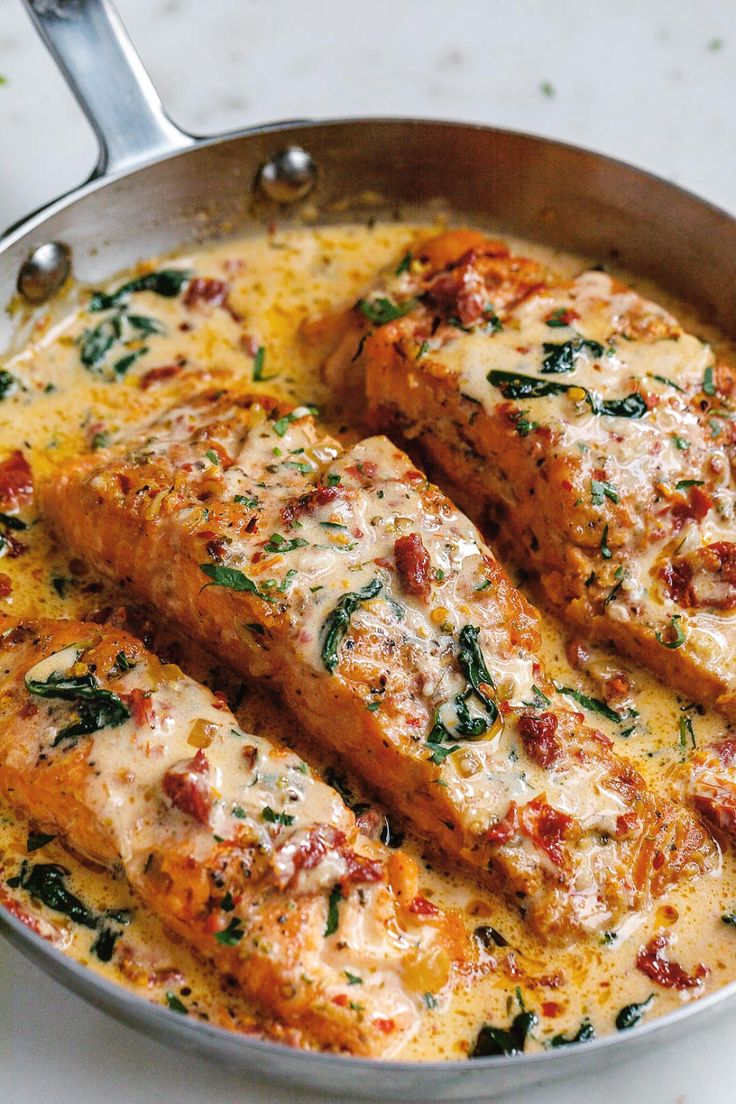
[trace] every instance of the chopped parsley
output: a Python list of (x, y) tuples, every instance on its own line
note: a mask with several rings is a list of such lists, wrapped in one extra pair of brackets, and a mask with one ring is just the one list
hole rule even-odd
[(389, 298), (380, 296), (369, 301), (364, 299), (358, 299), (357, 307), (370, 322), (378, 326), (384, 325), (402, 317), (409, 313), (418, 306), (418, 301), (413, 298), (407, 300), (398, 305)]
[(702, 389), (705, 394), (711, 397), (715, 396), (716, 390), (714, 375), (714, 366), (707, 366), (704, 372), (704, 375)]
[(606, 496), (617, 505), (620, 501), (620, 497), (614, 486), (608, 482), (591, 479), (591, 496), (594, 505), (602, 505)]
[(328, 906), (327, 919), (324, 933), (325, 937), (331, 936), (337, 931), (339, 920), (339, 904), (343, 897), (341, 886), (338, 884), (333, 887), (330, 893), (328, 900)]
[(413, 254), (409, 251), (403, 256), (396, 269), (394, 274), (398, 276), (407, 272), (411, 265), (413, 258)]
[(221, 586), (239, 592), (244, 592), (254, 594), (266, 601), (274, 601), (272, 597), (260, 591), (255, 583), (240, 570), (213, 564), (200, 564), (200, 569), (211, 581), (204, 585), (202, 589), (212, 586)]
[(291, 826), (294, 822), (296, 816), (280, 812), (276, 812), (268, 805), (263, 808), (261, 815), (263, 820), (267, 822), (284, 826)]
[(599, 699), (590, 697), (581, 691), (571, 687), (557, 686), (558, 692), (573, 699), (585, 709), (603, 716), (612, 721), (619, 724), (622, 719), (621, 716), (605, 703)]
[(704, 481), (695, 479), (684, 479), (677, 482), (675, 488), (677, 490), (681, 490), (696, 486), (700, 486), (704, 485)]
[(600, 549), (602, 557), (607, 560), (612, 558), (613, 554), (608, 544), (608, 531), (609, 527), (607, 523), (603, 529), (600, 545)]
[(546, 320), (546, 325), (551, 328), (566, 328), (569, 324), (567, 320), (568, 308), (561, 307), (554, 310)]
[(253, 373), (252, 377), (254, 382), (266, 382), (275, 378), (278, 373), (275, 373), (269, 376), (264, 376), (264, 371), (266, 355), (266, 351), (264, 346), (259, 346), (254, 357), (253, 369)]
[(664, 634), (658, 630), (654, 633), (658, 642), (665, 647), (671, 650), (679, 649), (685, 641), (686, 637), (680, 624), (681, 615), (673, 615), (670, 620), (671, 624), (671, 630), (674, 635), (673, 639), (669, 640), (665, 639)]
[(249, 509), (254, 509), (260, 505), (260, 501), (257, 496), (237, 495), (234, 498), (234, 503), (242, 505)]
[(539, 422), (528, 420), (526, 416), (529, 412), (528, 410), (519, 410), (515, 423), (515, 430), (518, 435), (523, 437), (527, 436), (539, 427)]
[(689, 450), (690, 446), (689, 442), (681, 436), (677, 434), (672, 434), (671, 438), (675, 446), (678, 450), (685, 451)]
[(308, 415), (315, 416), (319, 413), (315, 406), (297, 407), (293, 412), (291, 412), (274, 421), (272, 428), (277, 435), (281, 437), (285, 436), (289, 425), (293, 422), (298, 420)]
[(688, 714), (683, 714), (679, 720), (679, 744), (683, 758), (689, 740), (693, 749), (697, 746), (692, 720)]
[(215, 938), (218, 943), (227, 946), (235, 946), (241, 941), (245, 933), (241, 920), (237, 917), (232, 917), (227, 927), (223, 930), (215, 933)]
[(344, 968), (343, 972), (345, 975), (349, 986), (351, 986), (363, 984), (363, 979), (360, 977), (352, 973), (348, 970)]
[(308, 545), (307, 541), (301, 538), (295, 538), (290, 540), (278, 533), (273, 533), (264, 547), (265, 552), (284, 554)]

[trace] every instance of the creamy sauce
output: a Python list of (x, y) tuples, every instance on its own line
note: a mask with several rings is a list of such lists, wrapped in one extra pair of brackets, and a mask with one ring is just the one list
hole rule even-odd
[[(345, 443), (362, 436), (359, 394), (340, 406), (319, 376), (330, 332), (302, 333), (302, 323), (349, 307), (382, 267), (397, 262), (415, 235), (412, 227), (380, 226), (289, 232), (204, 249), (164, 264), (229, 283), (228, 310), (205, 302), (184, 313), (180, 299), (140, 290), (114, 329), (92, 333), (108, 315), (89, 311), (90, 289), (74, 288), (58, 307), (29, 324), (26, 347), (0, 365), (13, 378), (0, 409), (1, 456), (21, 448), (40, 478), (67, 457), (100, 444), (205, 386), (233, 383), (319, 407), (322, 422)], [(542, 1048), (556, 1034), (574, 1035), (586, 1017), (600, 1034), (612, 1030), (619, 1009), (656, 993), (649, 1016), (664, 1013), (736, 978), (735, 928), (720, 919), (736, 907), (736, 865), (728, 851), (717, 870), (659, 901), (650, 917), (630, 920), (622, 929), (567, 950), (546, 948), (532, 940), (514, 911), (467, 876), (444, 868), (436, 855), (407, 833), (403, 846), (421, 862), (423, 894), (440, 904), (462, 908), (469, 926), (490, 926), (504, 938), (486, 951), (474, 976), (435, 1009), (430, 1000), (424, 1029), (397, 1056), (416, 1059), (457, 1058), (467, 1055), (483, 1022), (505, 1028), (523, 1006), (540, 1016), (526, 1049)], [(138, 906), (124, 937), (131, 954), (105, 965), (91, 952), (92, 934), (38, 905), (30, 905), (45, 934), (54, 935), (70, 955), (150, 999), (165, 1004), (172, 992), (191, 1015), (240, 1030), (272, 1032), (237, 995), (222, 993), (219, 979), (180, 943), (169, 938), (151, 913)], [(16, 536), (26, 549), (5, 546), (0, 569), (13, 589), (0, 603), (10, 614), (79, 617), (119, 604), (121, 596), (54, 545), (41, 519)], [(631, 705), (639, 714), (629, 735), (603, 717), (591, 713), (589, 721), (612, 737), (617, 752), (631, 759), (654, 789), (688, 752), (680, 737), (684, 703), (647, 674), (600, 652), (598, 667), (632, 672)], [(264, 686), (239, 683), (186, 641), (167, 639), (158, 629), (157, 649), (174, 657), (187, 673), (230, 695), (242, 728), (293, 748), (329, 780), (337, 778), (353, 803), (367, 800), (359, 785), (301, 735), (298, 725)], [(662, 989), (633, 967), (637, 950), (659, 929), (673, 933), (669, 952), (690, 971), (701, 961), (712, 971), (699, 989), (681, 991)], [(89, 868), (51, 841), (33, 855), (69, 867), (75, 892), (95, 909), (130, 908), (132, 897), (123, 879)], [(571, 668), (565, 657), (565, 636), (553, 618), (545, 614), (544, 656), (550, 674), (560, 684), (599, 698), (596, 681)], [(6, 881), (26, 856), (29, 826), (0, 803), (0, 866)], [(672, 376), (674, 359), (693, 355), (693, 374), (700, 379), (709, 354), (686, 342), (662, 343), (662, 362), (646, 371)], [(692, 733), (699, 746), (729, 729), (720, 716), (691, 709)], [(524, 242), (511, 245), (572, 275), (584, 266), (578, 258), (554, 256)], [(521, 698), (530, 691), (531, 673), (510, 660), (507, 670), (493, 669), (497, 681), (508, 680)], [(565, 431), (591, 444), (602, 421), (584, 413)], [(619, 397), (640, 367), (623, 360), (610, 392)], [(586, 387), (601, 389), (592, 360), (581, 359), (576, 377)], [(496, 334), (494, 368), (502, 367), (505, 334)], [(674, 309), (686, 326), (695, 324), (679, 303)], [(663, 459), (673, 466), (682, 462), (679, 449)], [(472, 804), (473, 783), (457, 778)], [(312, 574), (319, 573), (319, 549), (313, 550)], [(399, 503), (385, 503), (385, 514), (397, 515)], [(336, 526), (357, 520), (335, 515)], [(21, 891), (15, 891), (24, 909), (30, 904)], [(474, 379), (469, 372), (465, 388), (471, 395)], [(727, 355), (716, 334), (707, 337)], [(462, 540), (453, 554), (463, 562)], [(320, 534), (305, 534), (314, 546)], [(336, 528), (330, 540), (343, 539)], [(35, 520), (32, 507), (23, 516)]]

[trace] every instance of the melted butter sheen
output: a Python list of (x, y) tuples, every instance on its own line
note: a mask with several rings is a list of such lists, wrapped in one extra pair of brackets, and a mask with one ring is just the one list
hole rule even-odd
[[(166, 298), (149, 291), (137, 292), (121, 310), (120, 335), (95, 365), (83, 366), (80, 344), (111, 312), (89, 313), (90, 290), (76, 288), (53, 312), (26, 322), (23, 348), (1, 364), (19, 384), (0, 404), (1, 459), (16, 447), (25, 451), (37, 478), (48, 475), (59, 462), (188, 397), (195, 388), (235, 383), (319, 407), (322, 421), (345, 442), (359, 437), (360, 395), (353, 396), (353, 409), (339, 406), (320, 378), (318, 368), (332, 337), (328, 326), (303, 333), (302, 323), (346, 308), (373, 283), (376, 272), (403, 255), (418, 228), (382, 226), (290, 231), (209, 248), (163, 263), (229, 284), (228, 309), (203, 301), (185, 310), (181, 297)], [(618, 1009), (656, 993), (651, 1015), (663, 1013), (733, 980), (735, 929), (720, 920), (736, 907), (736, 867), (729, 851), (717, 872), (663, 898), (645, 921), (633, 919), (614, 936), (562, 951), (537, 945), (513, 911), (465, 876), (444, 869), (408, 834), (404, 846), (421, 863), (421, 892), (441, 905), (463, 909), (469, 927), (493, 927), (507, 945), (490, 944), (474, 977), (459, 985), (451, 1002), (429, 1010), (425, 1029), (397, 1056), (416, 1059), (463, 1058), (484, 1022), (505, 1027), (519, 1010), (519, 997), (540, 1017), (527, 1049), (540, 1049), (558, 1033), (574, 1034), (586, 1016), (599, 1034), (613, 1030)], [(126, 951), (104, 964), (91, 952), (93, 934), (35, 903), (29, 906), (42, 930), (74, 958), (153, 1001), (166, 1004), (169, 992), (194, 1016), (242, 1031), (278, 1032), (260, 1020), (236, 993), (223, 993), (219, 979), (179, 943), (169, 939), (154, 916), (134, 902), (123, 877), (88, 868), (53, 841), (32, 853), (30, 861), (63, 863), (75, 893), (95, 910), (136, 908), (122, 939)], [(26, 548), (18, 557), (3, 556), (0, 569), (13, 587), (2, 608), (19, 615), (80, 617), (120, 603), (120, 595), (65, 556), (40, 520), (19, 536)], [(639, 712), (631, 732), (594, 714), (587, 718), (613, 738), (618, 752), (630, 758), (652, 785), (681, 760), (681, 708), (689, 706), (648, 675), (627, 665), (632, 685), (630, 706)], [(177, 659), (186, 672), (210, 685), (238, 693), (240, 726), (294, 748), (318, 771), (348, 787), (353, 803), (365, 800), (357, 785), (298, 734), (298, 727), (263, 686), (237, 687), (186, 642), (176, 641)], [(701, 990), (680, 992), (661, 989), (634, 968), (637, 949), (661, 928), (672, 933), (671, 954), (689, 970), (702, 961), (711, 971)], [(29, 909), (27, 895), (4, 886), (26, 857), (29, 828), (0, 801), (0, 897), (13, 893), (23, 909)], [(557, 682), (600, 698), (600, 686), (567, 664), (564, 637), (553, 618), (545, 615), (544, 659)], [(682, 342), (662, 343), (661, 362), (646, 370), (670, 377), (691, 353), (693, 377), (701, 378), (705, 362)], [(725, 732), (729, 725), (718, 716), (691, 710), (692, 732), (699, 745)], [(550, 254), (525, 242), (511, 245), (572, 275), (585, 266), (579, 259)], [(601, 422), (584, 412), (575, 420), (566, 419), (566, 433), (594, 444)], [(612, 394), (621, 395), (640, 367), (627, 360), (608, 374)], [(464, 388), (471, 396), (490, 365), (471, 371), (469, 359), (456, 367), (464, 374)], [(597, 653), (591, 675), (625, 669), (617, 658)], [(578, 373), (583, 385), (603, 392), (591, 363)], [(493, 672), (512, 677), (526, 694), (531, 676), (525, 669)], [(704, 329), (680, 303), (672, 307), (686, 327)], [(504, 367), (504, 335), (496, 335), (494, 368)], [(593, 272), (580, 280), (579, 296), (595, 294), (584, 282), (604, 278)], [(723, 357), (731, 353), (712, 332), (707, 338)], [(622, 478), (637, 482), (635, 465), (628, 472), (622, 459)], [(335, 514), (335, 524), (371, 523)], [(473, 781), (452, 779), (472, 797)], [(256, 350), (265, 349), (258, 381)], [(538, 375), (540, 364), (529, 362), (528, 373)], [(116, 755), (111, 740), (101, 754)], [(593, 322), (584, 336), (597, 338)]]

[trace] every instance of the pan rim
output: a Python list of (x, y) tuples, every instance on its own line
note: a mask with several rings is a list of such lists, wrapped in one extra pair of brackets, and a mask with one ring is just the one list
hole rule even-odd
[(715, 203), (677, 183), (624, 159), (537, 133), (459, 120), (417, 116), (376, 116), (340, 116), (312, 120), (298, 119), (253, 126), (195, 139), (194, 144), (183, 149), (170, 150), (127, 167), (119, 172), (95, 176), (20, 219), (0, 235), (0, 257), (27, 234), (74, 203), (100, 191), (110, 185), (133, 177), (143, 170), (208, 149), (250, 138), (273, 135), (292, 135), (317, 128), (335, 129), (378, 124), (391, 127), (414, 126), (476, 131), (537, 143), (546, 148), (591, 157), (601, 165), (611, 166), (632, 174), (653, 186), (663, 188), (686, 201), (697, 203), (703, 209), (736, 225), (736, 215)]

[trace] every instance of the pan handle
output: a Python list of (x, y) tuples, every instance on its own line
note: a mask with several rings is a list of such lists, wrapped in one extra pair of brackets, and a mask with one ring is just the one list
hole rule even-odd
[(193, 146), (197, 140), (177, 127), (167, 116), (153, 85), (110, 0), (23, 0), (26, 8), (42, 39), (54, 58), (97, 135), (100, 153), (91, 179), (125, 170), (167, 153)]

